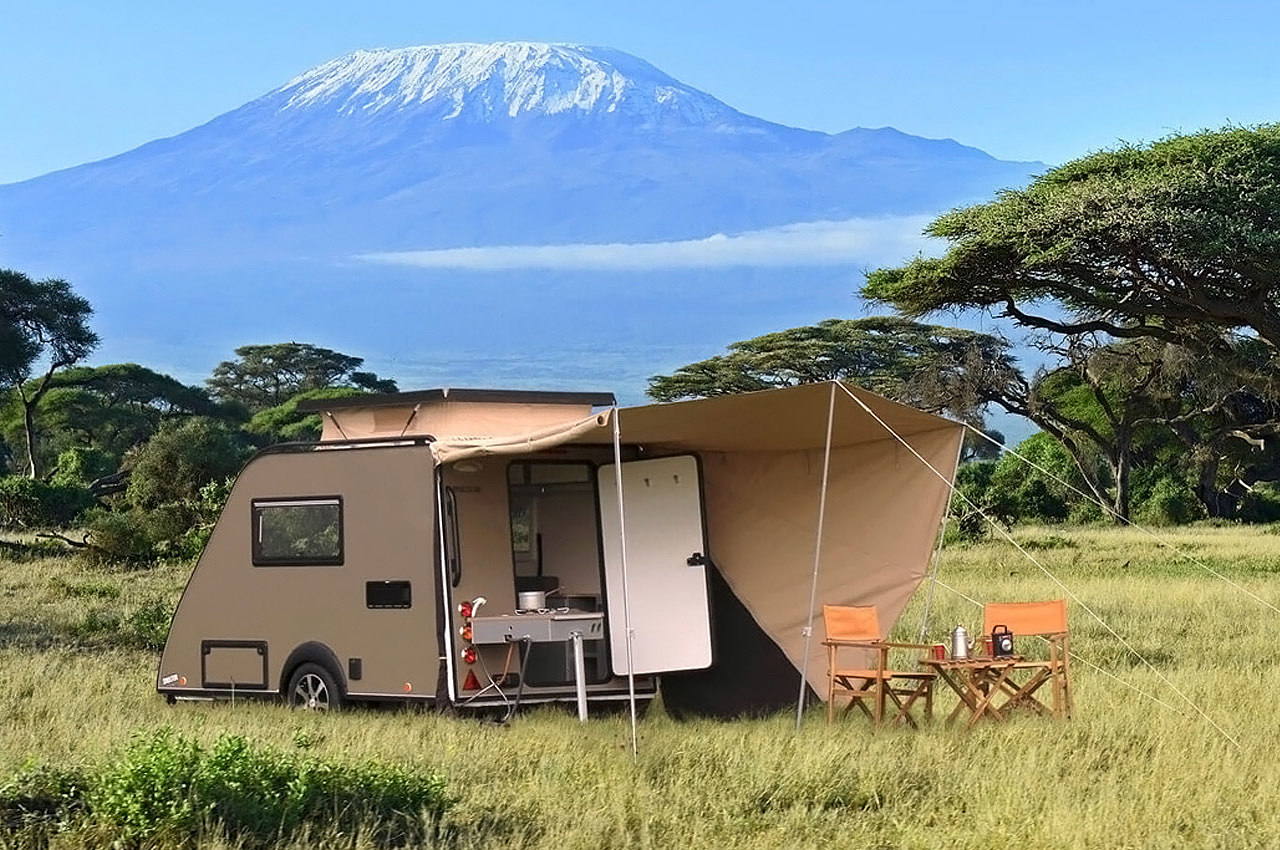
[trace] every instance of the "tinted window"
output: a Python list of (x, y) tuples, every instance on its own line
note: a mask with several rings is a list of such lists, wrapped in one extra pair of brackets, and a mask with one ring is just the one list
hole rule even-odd
[(253, 501), (253, 563), (258, 566), (283, 565), (339, 565), (343, 563), (342, 504), (341, 497), (318, 497), (305, 499), (257, 500)]

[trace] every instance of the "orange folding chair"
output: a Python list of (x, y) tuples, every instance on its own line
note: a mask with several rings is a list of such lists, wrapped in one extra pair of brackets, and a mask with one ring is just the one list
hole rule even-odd
[(989, 603), (984, 606), (984, 632), (989, 636), (995, 628), (1002, 626), (1012, 632), (1015, 640), (1024, 636), (1040, 636), (1048, 642), (1048, 660), (1022, 659), (1013, 664), (1013, 669), (1029, 671), (1030, 677), (1020, 684), (1010, 680), (1004, 686), (1009, 698), (1006, 707), (1027, 707), (1041, 714), (1050, 711), (1034, 695), (1046, 683), (1052, 683), (1052, 714), (1056, 717), (1070, 718), (1072, 713), (1072, 699), (1069, 663), (1069, 638), (1065, 598), (1043, 602)]
[[(828, 724), (834, 720), (837, 699), (848, 698), (843, 714), (857, 706), (872, 719), (877, 728), (885, 722), (887, 705), (892, 702), (895, 710), (887, 722), (902, 721), (914, 728), (919, 726), (910, 713), (914, 704), (923, 699), (925, 718), (932, 716), (934, 674), (930, 672), (893, 670), (888, 667), (890, 649), (929, 649), (927, 645), (884, 641), (875, 606), (846, 606), (824, 605), (823, 615), (826, 638), (823, 643), (828, 649), (828, 681), (827, 710)], [(857, 653), (859, 666), (842, 666), (842, 651), (845, 656)]]

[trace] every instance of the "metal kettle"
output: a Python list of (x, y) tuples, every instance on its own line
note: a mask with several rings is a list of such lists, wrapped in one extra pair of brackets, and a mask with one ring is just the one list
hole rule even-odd
[(953, 659), (967, 659), (969, 656), (969, 651), (972, 645), (968, 638), (967, 631), (962, 625), (957, 625), (952, 633), (952, 644), (951, 655)]

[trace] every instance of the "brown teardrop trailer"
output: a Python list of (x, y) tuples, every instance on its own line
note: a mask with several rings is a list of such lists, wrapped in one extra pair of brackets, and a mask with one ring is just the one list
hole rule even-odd
[[(795, 702), (802, 674), (821, 692), (825, 669), (819, 641), (807, 638), (812, 603), (877, 604), (887, 630), (925, 574), (958, 459), (963, 426), (848, 386), (824, 383), (707, 399), (618, 409), (611, 394), (446, 389), (309, 402), (325, 423), (320, 442), (263, 449), (243, 469), (179, 603), (158, 670), (157, 690), (170, 699), (269, 697), (318, 708), (362, 701), (394, 701), (491, 710), (555, 700), (585, 705), (652, 698), (660, 684), (670, 712), (730, 716), (778, 709)], [(825, 478), (825, 523), (818, 527)]]

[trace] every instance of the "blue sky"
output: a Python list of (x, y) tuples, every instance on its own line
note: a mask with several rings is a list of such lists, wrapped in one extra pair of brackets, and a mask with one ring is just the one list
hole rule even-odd
[(189, 3), (137, 0), (121, 3), (0, 0), (0, 184), (108, 156), (189, 128), (269, 91), (310, 66), (359, 48), (459, 41), (529, 40), (589, 43), (624, 49), (745, 112), (785, 124), (834, 132), (857, 126), (891, 126), (916, 135), (954, 138), (1003, 158), (1058, 163), (1123, 140), (1142, 143), (1179, 131), (1280, 120), (1276, 43), (1280, 5), (1261, 2), (994, 2), (875, 3), (756, 0), (652, 0), (633, 4), (490, 0), (480, 3), (393, 0), (366, 5), (328, 0)]

